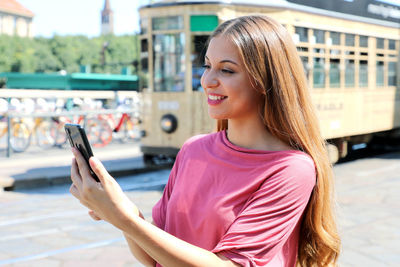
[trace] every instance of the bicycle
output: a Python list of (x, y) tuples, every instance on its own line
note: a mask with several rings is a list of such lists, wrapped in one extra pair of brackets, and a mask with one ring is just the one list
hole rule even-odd
[[(85, 129), (88, 139), (92, 146), (97, 147), (102, 147), (106, 145), (111, 142), (112, 138), (112, 133), (109, 124), (104, 122), (104, 120), (100, 119), (101, 115), (99, 115), (96, 117), (81, 115), (70, 117), (64, 116), (52, 117), (53, 128), (55, 129), (55, 145), (61, 147), (66, 143), (66, 136), (64, 126), (67, 123), (74, 123), (82, 125)], [(99, 102), (95, 102), (87, 99), (83, 101), (80, 99), (74, 99), (74, 106), (75, 106), (73, 110), (78, 111), (85, 110), (89, 111), (91, 110), (95, 110), (99, 108)], [(62, 111), (66, 111), (64, 107), (63, 108), (59, 107), (58, 112)]]
[[(36, 117), (34, 118), (21, 118), (13, 124), (13, 128), (15, 127), (18, 129), (27, 126), (28, 131), (25, 131), (23, 135), (20, 136), (21, 141), (24, 145), (19, 147), (18, 152), (22, 152), (26, 150), (30, 145), (32, 141), (32, 136), (35, 135), (36, 139), (36, 144), (43, 149), (47, 149), (55, 145), (54, 133), (54, 129), (53, 129), (49, 119), (44, 117)], [(42, 99), (37, 100), (40, 109), (35, 107), (35, 102), (31, 99), (25, 99), (24, 102), (17, 105), (19, 111), (23, 111), (27, 114), (31, 114), (35, 112), (46, 112), (50, 110), (46, 100)]]
[[(12, 150), (15, 152), (22, 152), (26, 150), (29, 145), (28, 141), (27, 136), (29, 136), (29, 130), (28, 126), (24, 123), (20, 121), (16, 121), (15, 119), (11, 120), (10, 141), (9, 145), (10, 145)], [(5, 137), (8, 133), (8, 125), (7, 120), (4, 120), (5, 116), (4, 116), (0, 123), (0, 138)]]
[[(10, 135), (9, 139), (10, 141), (9, 145), (14, 152), (21, 152), (25, 151), (29, 144), (26, 137), (29, 136), (29, 129), (27, 125), (18, 119), (10, 119)], [(4, 99), (0, 99), (0, 139), (6, 136), (9, 131), (8, 126), (9, 128), (8, 122), (7, 115), (8, 117), (8, 112), (16, 108), (15, 106), (11, 105)]]

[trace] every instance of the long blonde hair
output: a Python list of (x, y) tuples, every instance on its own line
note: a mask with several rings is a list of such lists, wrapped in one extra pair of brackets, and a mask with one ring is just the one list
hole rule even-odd
[[(333, 192), (333, 174), (331, 165), (328, 158), (325, 142), (321, 135), (319, 125), (312, 102), (302, 64), (290, 35), (283, 26), (267, 16), (254, 15), (236, 18), (225, 22), (218, 27), (210, 37), (223, 36), (230, 39), (237, 47), (248, 72), (252, 77), (254, 88), (260, 92), (264, 99), (264, 105), (261, 111), (264, 122), (269, 132), (273, 135), (296, 149), (303, 151), (312, 157), (316, 167), (317, 181), (304, 214), (301, 225), (298, 252), (297, 264), (301, 266), (324, 266), (336, 263), (340, 250), (340, 240), (337, 230), (334, 213)], [(217, 124), (217, 130), (223, 130), (228, 128), (227, 120), (219, 120)]]

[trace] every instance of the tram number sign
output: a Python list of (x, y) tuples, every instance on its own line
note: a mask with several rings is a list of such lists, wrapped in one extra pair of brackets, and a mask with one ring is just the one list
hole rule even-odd
[(175, 101), (159, 101), (158, 104), (158, 109), (161, 110), (179, 110), (180, 104), (179, 106), (179, 102)]

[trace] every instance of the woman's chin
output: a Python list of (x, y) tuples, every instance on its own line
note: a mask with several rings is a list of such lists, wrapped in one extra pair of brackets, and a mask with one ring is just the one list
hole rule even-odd
[(209, 116), (213, 119), (218, 120), (227, 119), (227, 117), (222, 114), (218, 114), (211, 112), (209, 112)]

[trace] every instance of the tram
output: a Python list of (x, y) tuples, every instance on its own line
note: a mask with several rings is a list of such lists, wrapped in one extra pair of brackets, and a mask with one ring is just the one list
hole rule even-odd
[(220, 23), (239, 16), (253, 14), (264, 14), (273, 18), (285, 26), (292, 36), (303, 64), (313, 99), (318, 115), (323, 136), (328, 141), (328, 151), (333, 164), (346, 155), (351, 146), (362, 143), (368, 143), (376, 136), (400, 135), (400, 6), (393, 1), (372, 1), (368, 0), (350, 1), (341, 0), (321, 1), (291, 0), (205, 1), (157, 1), (139, 8), (141, 30), (140, 37), (141, 48), (139, 69), (140, 89), (143, 99), (143, 134), (141, 150), (147, 163), (151, 163), (155, 156), (174, 157), (186, 139), (194, 135), (211, 132), (216, 129), (216, 122), (208, 116), (207, 102), (200, 83), (205, 44), (210, 34)]

